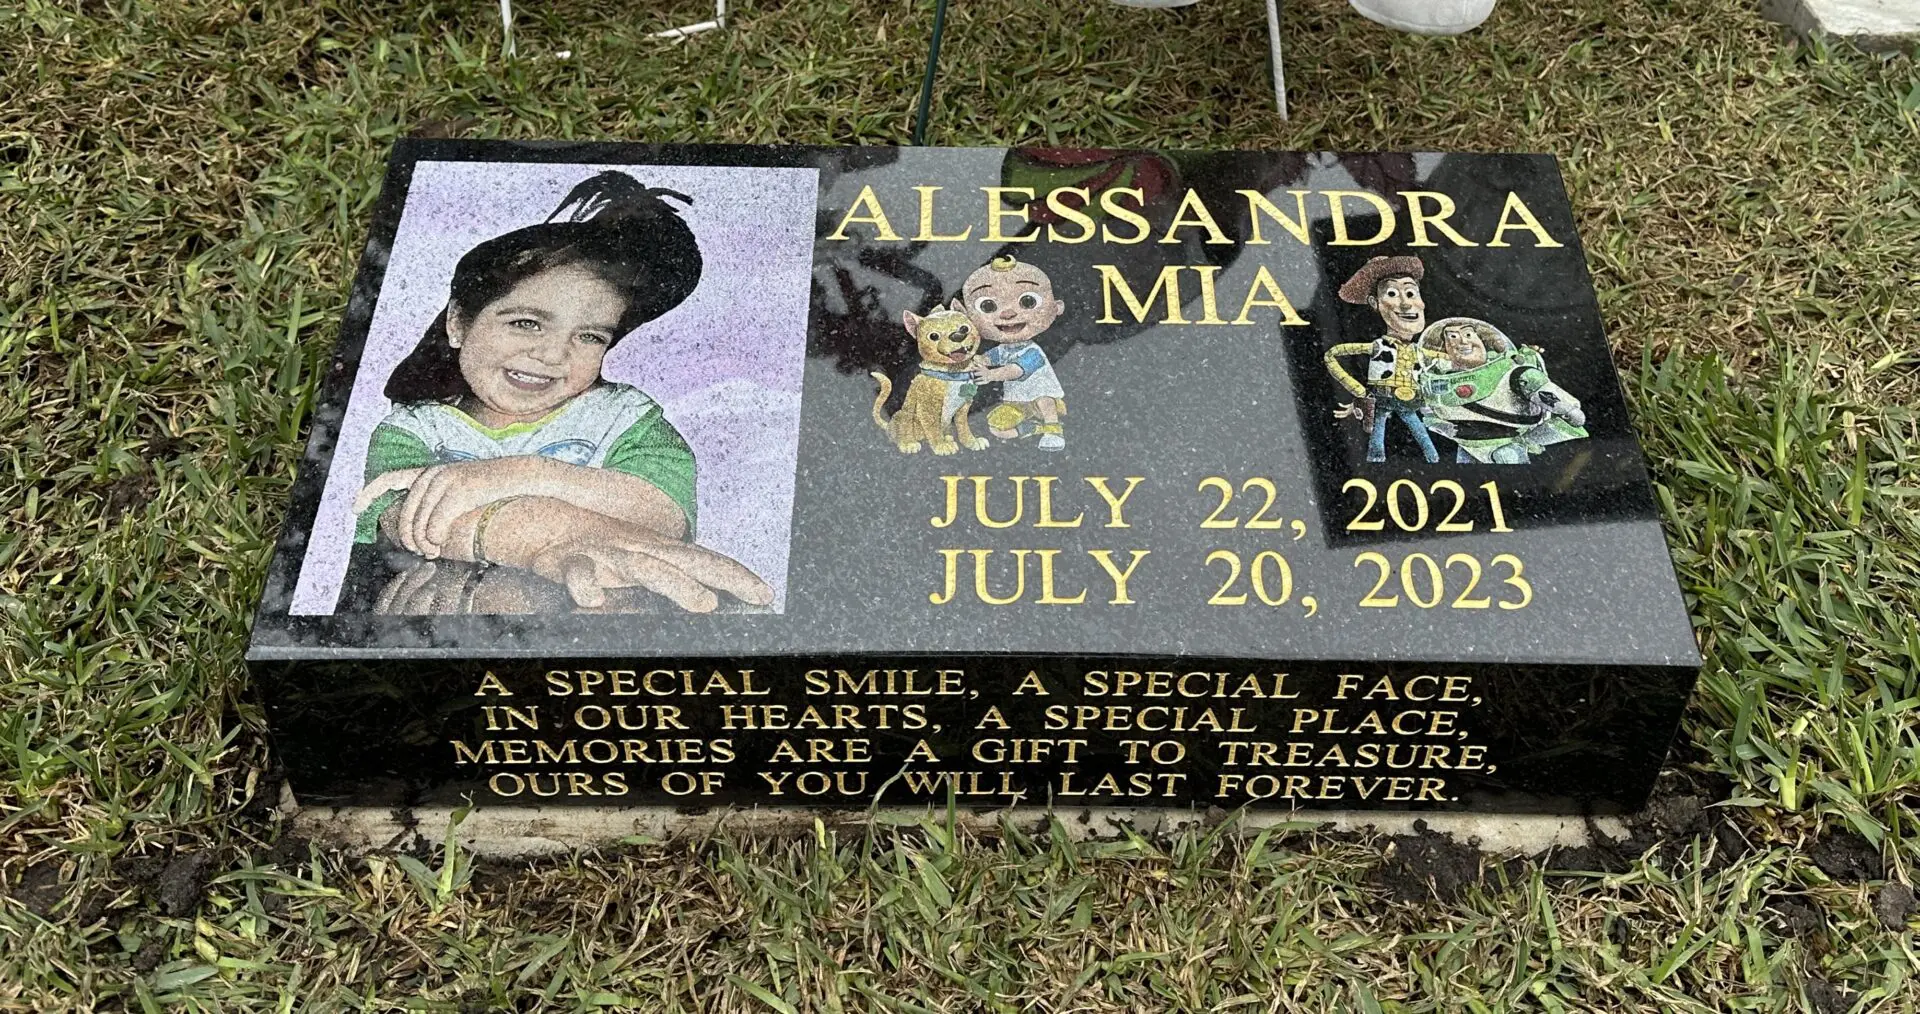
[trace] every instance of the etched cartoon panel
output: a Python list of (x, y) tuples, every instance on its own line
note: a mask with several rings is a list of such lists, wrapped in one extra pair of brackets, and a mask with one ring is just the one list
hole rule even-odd
[[(1578, 398), (1554, 383), (1548, 373), (1544, 350), (1538, 345), (1517, 346), (1495, 325), (1474, 317), (1454, 316), (1429, 324), (1422, 284), (1426, 267), (1416, 255), (1373, 256), (1340, 287), (1337, 295), (1347, 303), (1367, 305), (1379, 314), (1384, 334), (1370, 342), (1339, 343), (1327, 349), (1323, 360), (1336, 383), (1356, 400), (1335, 407), (1334, 419), (1356, 419), (1369, 429), (1366, 461), (1386, 462), (1389, 421), (1403, 424), (1427, 463), (1441, 461), (1434, 434), (1453, 443), (1455, 464), (1527, 464), (1546, 446), (1586, 437), (1585, 416)], [(1364, 357), (1363, 379), (1349, 372), (1348, 361)]]

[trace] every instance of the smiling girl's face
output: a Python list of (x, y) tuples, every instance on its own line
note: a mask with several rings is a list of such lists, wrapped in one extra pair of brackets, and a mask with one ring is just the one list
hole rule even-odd
[(537, 421), (597, 383), (605, 353), (617, 336), (615, 328), (626, 307), (622, 295), (610, 284), (580, 266), (562, 266), (531, 276), (466, 320), (450, 310), (447, 327), (449, 341), (458, 351), (459, 369), (478, 402), (466, 408), (481, 424), (496, 428), (520, 422)]

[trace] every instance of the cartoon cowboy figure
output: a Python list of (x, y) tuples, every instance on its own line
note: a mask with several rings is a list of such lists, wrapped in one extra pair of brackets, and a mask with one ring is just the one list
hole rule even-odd
[[(1370, 418), (1371, 428), (1367, 459), (1370, 463), (1386, 461), (1385, 441), (1389, 417), (1399, 417), (1431, 464), (1439, 459), (1423, 415), (1428, 403), (1423, 381), (1425, 359), (1438, 357), (1420, 344), (1426, 325), (1425, 306), (1419, 285), (1425, 271), (1422, 262), (1414, 256), (1373, 257), (1338, 289), (1342, 301), (1372, 306), (1384, 322), (1385, 334), (1371, 342), (1337, 344), (1326, 351), (1324, 361), (1331, 375), (1343, 388), (1362, 401), (1364, 409), (1350, 403), (1335, 412), (1336, 418)], [(1368, 357), (1364, 384), (1346, 371), (1340, 359), (1360, 355)]]
[(1424, 332), (1421, 344), (1440, 359), (1425, 372), (1432, 431), (1451, 439), (1458, 447), (1456, 463), (1527, 464), (1544, 446), (1586, 437), (1585, 416), (1579, 400), (1550, 379), (1541, 349), (1531, 346), (1518, 347), (1494, 325), (1474, 318), (1456, 317), (1436, 321)]

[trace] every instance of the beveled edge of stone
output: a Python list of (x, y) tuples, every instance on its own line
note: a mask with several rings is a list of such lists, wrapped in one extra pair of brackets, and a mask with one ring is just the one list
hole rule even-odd
[[(883, 807), (876, 810), (718, 807), (692, 814), (673, 807), (492, 807), (475, 807), (453, 831), (461, 847), (488, 858), (524, 858), (599, 846), (696, 838), (725, 831), (778, 835), (813, 835), (817, 826), (840, 829), (873, 823), (901, 826), (948, 821), (945, 807)], [(1239, 816), (1239, 830), (1253, 832), (1277, 826), (1400, 835), (1417, 833), (1416, 824), (1493, 854), (1532, 856), (1551, 849), (1591, 845), (1594, 831), (1613, 841), (1624, 841), (1631, 832), (1618, 817), (1374, 811), (1249, 811)], [(455, 808), (437, 804), (400, 811), (383, 807), (288, 807), (296, 833), (356, 854), (443, 844)], [(1027, 827), (1044, 826), (1050, 812), (1075, 840), (1114, 838), (1129, 830), (1153, 835), (1216, 825), (1226, 819), (1224, 811), (1156, 808), (1031, 806), (987, 810), (959, 809), (952, 816), (957, 827), (992, 834), (1006, 821)]]
[(1903, 52), (1920, 44), (1920, 0), (1903, 0), (1900, 16), (1888, 16), (1880, 9), (1889, 5), (1860, 0), (1762, 0), (1761, 13), (1770, 20), (1783, 24), (1802, 37), (1822, 34), (1844, 41), (1861, 49), (1876, 52)]

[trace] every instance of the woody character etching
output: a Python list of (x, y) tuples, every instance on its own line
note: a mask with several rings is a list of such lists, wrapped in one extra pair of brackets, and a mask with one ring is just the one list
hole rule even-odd
[[(1424, 359), (1434, 356), (1420, 342), (1427, 325), (1420, 283), (1424, 275), (1424, 264), (1414, 256), (1374, 256), (1338, 289), (1338, 296), (1345, 302), (1372, 306), (1382, 319), (1386, 332), (1374, 341), (1337, 344), (1327, 350), (1324, 361), (1332, 377), (1360, 402), (1341, 405), (1334, 417), (1360, 419), (1370, 427), (1367, 461), (1385, 462), (1388, 419), (1396, 416), (1409, 431), (1429, 464), (1440, 460), (1423, 416), (1428, 401), (1424, 383)], [(1346, 371), (1342, 358), (1366, 355), (1365, 384)]]

